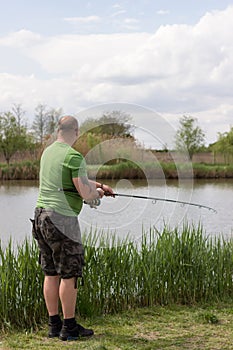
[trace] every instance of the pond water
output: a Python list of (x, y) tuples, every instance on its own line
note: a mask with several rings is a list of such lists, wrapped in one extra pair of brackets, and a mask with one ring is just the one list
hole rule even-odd
[[(233, 179), (223, 180), (197, 180), (193, 181), (185, 180), (181, 182), (173, 180), (169, 181), (155, 180), (149, 182), (134, 180), (105, 181), (118, 193), (156, 197), (163, 199), (173, 199), (202, 204), (213, 208), (218, 212), (215, 213), (209, 210), (188, 205), (183, 206), (177, 203), (172, 203), (164, 201), (156, 201), (142, 199), (118, 197), (102, 199), (101, 205), (96, 209), (92, 209), (85, 204), (80, 215), (80, 224), (83, 232), (85, 231), (104, 229), (114, 233), (117, 238), (123, 238), (128, 234), (133, 240), (139, 240), (143, 230), (147, 232), (152, 225), (159, 230), (163, 228), (165, 224), (171, 227), (180, 227), (185, 223), (197, 225), (201, 223), (207, 235), (223, 235), (227, 238), (232, 237), (233, 233)], [(38, 183), (34, 181), (9, 181), (0, 184), (0, 234), (2, 245), (6, 244), (11, 237), (14, 243), (21, 243), (27, 237), (31, 237), (31, 224), (29, 220), (33, 215), (38, 193)]]

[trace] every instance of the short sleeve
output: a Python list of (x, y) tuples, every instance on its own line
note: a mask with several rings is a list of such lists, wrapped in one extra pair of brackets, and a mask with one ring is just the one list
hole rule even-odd
[(81, 154), (77, 152), (77, 153), (71, 155), (70, 158), (68, 165), (69, 169), (71, 170), (72, 178), (87, 176), (86, 162), (84, 158)]

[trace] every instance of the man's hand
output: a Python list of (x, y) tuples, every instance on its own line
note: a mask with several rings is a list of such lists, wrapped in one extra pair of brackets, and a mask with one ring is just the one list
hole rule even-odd
[(101, 188), (103, 189), (105, 197), (106, 196), (110, 196), (115, 197), (113, 189), (109, 186), (104, 184), (102, 184)]
[(100, 198), (102, 198), (104, 196), (104, 192), (103, 188), (98, 188), (100, 187), (96, 188), (97, 193), (98, 191), (99, 197)]

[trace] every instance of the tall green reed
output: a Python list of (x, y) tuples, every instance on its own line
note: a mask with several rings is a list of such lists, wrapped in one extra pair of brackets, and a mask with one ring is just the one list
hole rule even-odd
[(87, 264), (85, 271), (85, 286), (80, 290), (79, 309), (82, 314), (91, 314), (111, 312), (133, 307), (176, 303), (189, 304), (233, 299), (233, 240), (226, 241), (221, 237), (206, 237), (201, 226), (195, 227), (184, 225), (182, 230), (165, 228), (161, 233), (152, 227), (149, 233), (143, 232), (140, 246), (126, 240), (120, 244), (111, 244), (103, 239), (102, 243), (95, 248), (91, 246), (86, 246)]
[[(141, 242), (133, 242), (128, 238), (119, 241), (116, 234), (108, 232), (92, 230), (83, 239), (85, 250), (84, 286), (79, 285), (77, 305), (77, 312), (83, 316), (93, 316), (122, 311), (131, 308), (149, 306), (158, 304), (163, 305), (178, 303), (186, 304), (203, 303), (210, 303), (218, 301), (233, 301), (233, 239), (227, 240), (220, 237), (206, 237), (201, 226), (197, 227), (185, 225), (181, 230), (177, 228), (171, 230), (166, 226), (161, 233), (152, 227), (149, 232), (143, 232)], [(15, 326), (23, 328), (34, 327), (48, 317), (42, 293), (43, 276), (38, 261), (38, 250), (35, 242), (26, 241), (14, 250), (10, 241), (6, 249), (0, 248), (0, 293), (1, 297), (0, 310), (0, 327)]]
[(11, 240), (4, 250), (0, 245), (0, 293), (1, 297), (0, 308), (0, 326), (5, 327), (17, 326), (20, 327), (35, 327), (41, 318), (45, 316), (46, 311), (44, 305), (42, 290), (42, 273), (38, 265), (38, 251), (35, 242), (30, 243), (26, 239), (22, 246), (18, 245), (16, 249), (14, 249)]

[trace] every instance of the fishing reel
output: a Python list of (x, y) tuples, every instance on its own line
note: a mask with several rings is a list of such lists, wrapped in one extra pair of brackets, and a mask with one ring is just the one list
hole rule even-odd
[(95, 198), (97, 199), (89, 200), (85, 200), (84, 203), (90, 206), (90, 208), (98, 209), (97, 208), (99, 205), (100, 207), (101, 202), (100, 198)]

